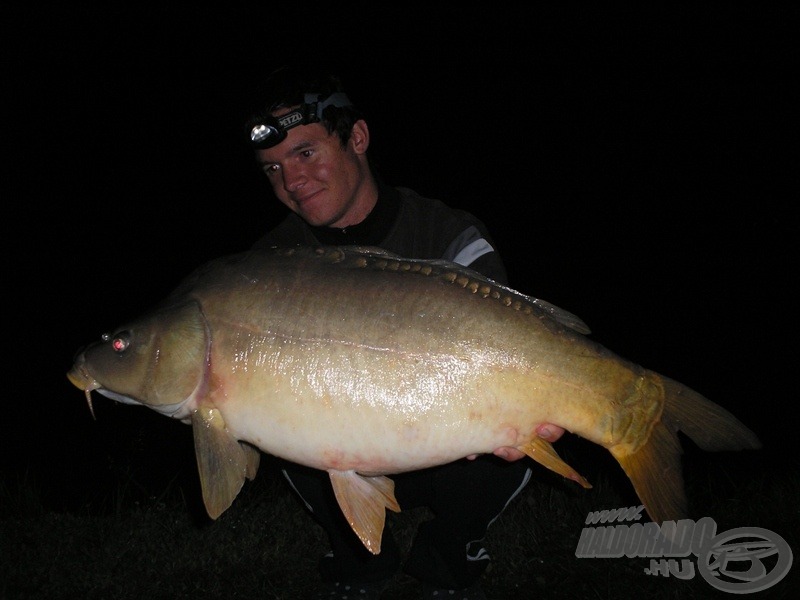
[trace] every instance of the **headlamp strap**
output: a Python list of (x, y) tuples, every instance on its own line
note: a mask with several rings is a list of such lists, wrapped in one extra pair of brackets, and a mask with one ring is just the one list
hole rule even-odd
[[(346, 94), (342, 92), (337, 92), (330, 95), (325, 100), (320, 100), (321, 94), (308, 93), (304, 94), (304, 101), (301, 106), (294, 110), (278, 117), (271, 117), (256, 125), (251, 129), (250, 136), (251, 142), (258, 148), (268, 148), (273, 146), (285, 139), (287, 130), (295, 126), (321, 122), (323, 111), (329, 106), (343, 107), (352, 106)], [(274, 125), (277, 120), (277, 127)]]
[(337, 92), (330, 95), (324, 100), (320, 100), (321, 94), (306, 93), (304, 96), (304, 105), (308, 111), (306, 123), (319, 122), (322, 118), (323, 112), (328, 106), (343, 107), (351, 106), (349, 99), (345, 93), (341, 92)]

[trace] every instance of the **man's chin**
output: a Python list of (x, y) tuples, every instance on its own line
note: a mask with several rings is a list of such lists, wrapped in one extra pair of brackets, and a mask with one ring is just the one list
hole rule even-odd
[(298, 211), (298, 215), (310, 225), (314, 227), (324, 227), (341, 229), (342, 227), (338, 223), (339, 220), (329, 215), (321, 215), (316, 213), (300, 210), (302, 211)]
[(313, 227), (322, 227), (335, 228), (335, 226), (331, 224), (330, 220), (322, 219), (316, 219), (309, 217), (299, 214), (307, 223)]

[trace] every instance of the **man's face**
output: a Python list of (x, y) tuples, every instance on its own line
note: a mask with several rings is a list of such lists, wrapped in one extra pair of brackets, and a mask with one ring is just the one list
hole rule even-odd
[(358, 138), (358, 124), (354, 128), (354, 133), (344, 148), (335, 132), (330, 135), (321, 122), (289, 128), (287, 138), (273, 148), (256, 150), (257, 160), (268, 177), (275, 193), (279, 200), (313, 226), (343, 227), (352, 224), (348, 219), (348, 212), (355, 206), (356, 195), (363, 181), (365, 164), (362, 159)]

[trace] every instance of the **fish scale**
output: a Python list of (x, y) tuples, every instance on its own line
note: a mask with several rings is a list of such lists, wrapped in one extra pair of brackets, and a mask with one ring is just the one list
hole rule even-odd
[(621, 465), (654, 522), (687, 518), (678, 431), (682, 431), (706, 451), (759, 449), (759, 439), (730, 412), (680, 383), (623, 358), (588, 337), (589, 328), (573, 314), (448, 261), (405, 259), (373, 247), (295, 247), (253, 251), (219, 258), (199, 267), (153, 310), (105, 335), (78, 355), (67, 378), (91, 400), (92, 390), (120, 402), (143, 405), (192, 425), (203, 498), (210, 517), (216, 518), (231, 505), (246, 479), (255, 476), (261, 451), (328, 472), (338, 501), (354, 532), (370, 552), (379, 553), (386, 508), (399, 511), (390, 476), (508, 447), (517, 448), (542, 465), (586, 487), (591, 484), (560, 458), (553, 446), (535, 435), (537, 426), (550, 422), (608, 449)]

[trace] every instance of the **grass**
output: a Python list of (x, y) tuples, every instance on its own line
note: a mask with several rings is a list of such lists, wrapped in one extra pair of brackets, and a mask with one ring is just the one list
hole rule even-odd
[[(204, 515), (192, 464), (160, 482), (138, 482), (136, 465), (118, 469), (116, 487), (66, 509), (49, 507), (40, 485), (29, 477), (0, 488), (0, 597), (7, 599), (114, 599), (125, 600), (246, 598), (289, 599), (308, 597), (316, 584), (316, 561), (327, 549), (323, 532), (310, 519), (266, 456), (256, 480), (247, 483), (229, 510), (214, 522)], [(639, 504), (620, 471), (603, 452), (578, 442), (558, 448), (563, 456), (590, 479), (595, 487), (588, 491), (534, 466), (535, 479), (491, 527), (486, 540), (494, 561), (484, 577), (484, 588), (491, 599), (572, 598), (598, 599), (635, 598), (683, 599), (728, 597), (697, 576), (690, 580), (644, 575), (649, 558), (576, 559), (576, 546), (588, 512)], [(797, 471), (781, 478), (760, 467), (760, 460), (751, 456), (688, 454), (687, 492), (695, 514), (715, 518), (719, 532), (735, 527), (758, 526), (780, 533), (794, 549), (800, 548)], [(389, 515), (398, 542), (407, 550), (419, 522), (431, 516), (424, 508)], [(403, 600), (418, 597), (418, 583), (401, 574), (383, 598)], [(759, 598), (789, 597), (788, 590), (799, 585), (793, 571), (775, 587), (755, 595)]]

